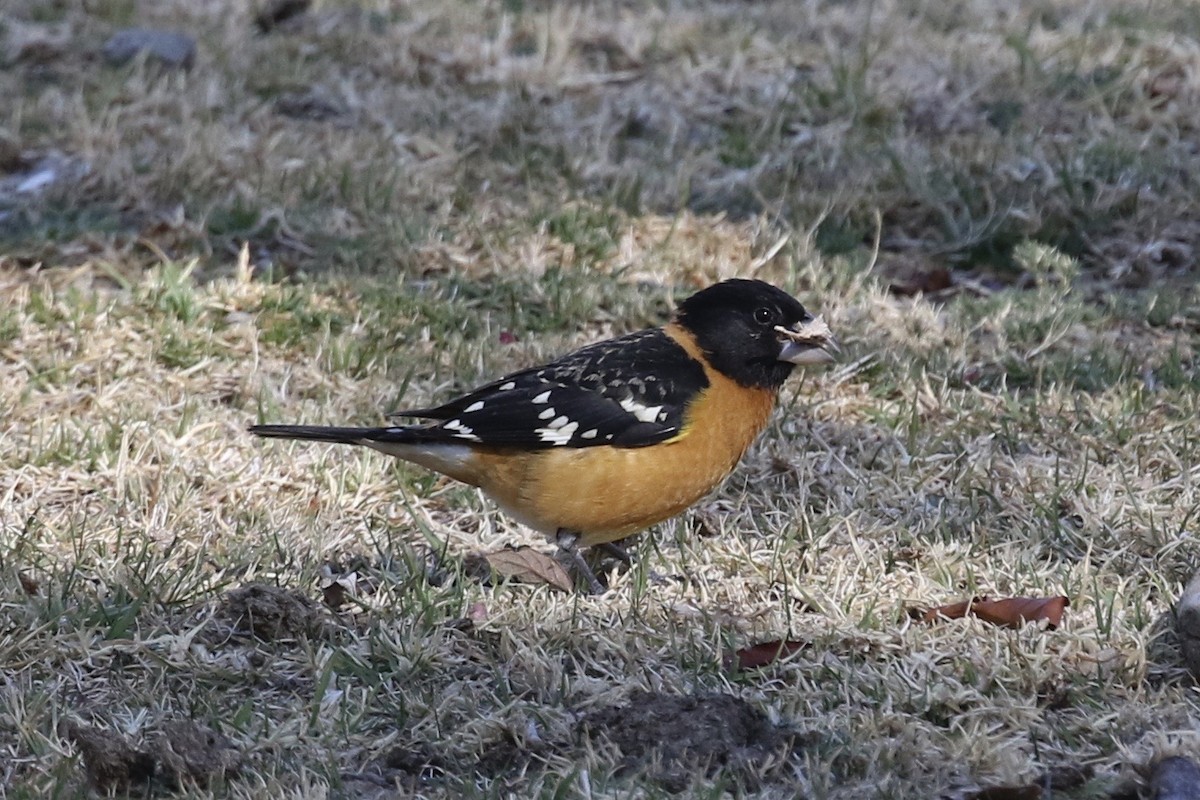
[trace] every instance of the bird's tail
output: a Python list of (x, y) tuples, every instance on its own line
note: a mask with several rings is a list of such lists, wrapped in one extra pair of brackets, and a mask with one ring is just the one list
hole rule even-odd
[(248, 428), (249, 432), (258, 436), (269, 438), (281, 438), (352, 444), (369, 444), (373, 442), (394, 442), (401, 443), (410, 441), (414, 438), (411, 433), (412, 429), (404, 427), (345, 427), (272, 424), (268, 425), (253, 425)]

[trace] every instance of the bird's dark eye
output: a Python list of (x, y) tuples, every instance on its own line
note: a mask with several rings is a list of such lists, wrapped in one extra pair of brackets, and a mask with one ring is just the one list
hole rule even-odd
[(773, 322), (775, 315), (771, 309), (766, 307), (759, 307), (754, 312), (754, 319), (756, 323), (763, 325), (767, 325)]

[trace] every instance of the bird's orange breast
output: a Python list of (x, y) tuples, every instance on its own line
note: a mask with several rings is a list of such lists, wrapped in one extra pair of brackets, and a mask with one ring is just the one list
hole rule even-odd
[[(682, 512), (714, 488), (733, 469), (768, 421), (776, 398), (771, 390), (744, 387), (706, 366), (709, 385), (689, 407), (681, 435), (667, 442), (638, 448), (594, 447), (549, 449), (520, 453), (498, 448), (477, 450), (471, 466), (472, 475), (460, 477), (482, 488), (512, 517), (551, 536), (559, 530), (577, 531), (584, 546), (620, 539)], [(689, 338), (680, 342), (691, 352), (696, 348)]]

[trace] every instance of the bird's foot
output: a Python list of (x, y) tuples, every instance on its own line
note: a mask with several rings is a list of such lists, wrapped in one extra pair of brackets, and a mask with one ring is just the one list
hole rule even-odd
[(617, 542), (604, 542), (594, 545), (591, 549), (599, 551), (619, 561), (627, 567), (632, 567), (633, 563), (632, 559), (628, 552), (622, 545)]
[(597, 595), (605, 593), (605, 587), (598, 579), (578, 548), (579, 534), (572, 531), (560, 530), (556, 536), (556, 543), (559, 549), (567, 555), (579, 576), (588, 584), (589, 593)]

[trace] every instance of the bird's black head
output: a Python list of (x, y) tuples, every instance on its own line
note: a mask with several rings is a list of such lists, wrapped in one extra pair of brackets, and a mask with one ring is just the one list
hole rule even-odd
[(833, 340), (824, 324), (810, 314), (798, 301), (778, 288), (759, 280), (731, 279), (711, 286), (684, 300), (677, 309), (675, 321), (692, 333), (714, 368), (741, 385), (775, 389), (781, 387), (796, 365), (826, 363), (832, 359)]

